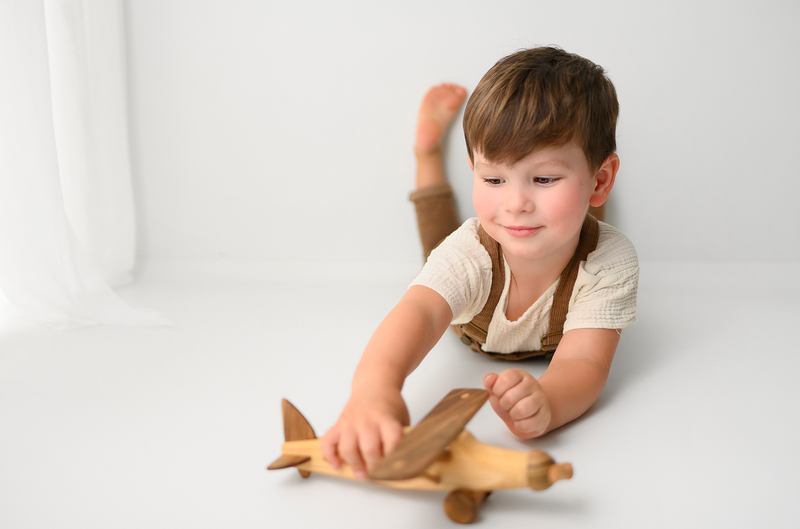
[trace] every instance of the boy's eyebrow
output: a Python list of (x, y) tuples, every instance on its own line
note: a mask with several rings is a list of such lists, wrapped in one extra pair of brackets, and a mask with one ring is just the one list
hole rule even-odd
[[(533, 167), (536, 168), (550, 166), (558, 166), (563, 167), (567, 169), (571, 169), (571, 165), (565, 161), (561, 159), (557, 158), (551, 158), (536, 163)], [(499, 167), (504, 164), (499, 164), (486, 161), (480, 161), (476, 160), (473, 165), (476, 169), (483, 168), (495, 168)]]
[(548, 159), (537, 163), (534, 167), (547, 166), (551, 166), (551, 165), (563, 167), (567, 169), (571, 169), (570, 164), (563, 160), (558, 158), (551, 158), (553, 159)]

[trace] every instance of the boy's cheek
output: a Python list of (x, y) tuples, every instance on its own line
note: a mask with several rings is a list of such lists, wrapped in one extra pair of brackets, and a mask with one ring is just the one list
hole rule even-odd
[(479, 217), (488, 207), (485, 199), (480, 192), (473, 191), (473, 206), (475, 210)]
[(500, 199), (498, 189), (488, 187), (484, 182), (476, 177), (476, 178), (473, 184), (472, 199), (473, 205), (477, 211), (479, 209), (491, 209), (496, 206), (496, 202)]

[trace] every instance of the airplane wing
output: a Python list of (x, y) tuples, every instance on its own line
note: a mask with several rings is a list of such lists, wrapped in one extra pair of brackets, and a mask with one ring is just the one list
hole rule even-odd
[(431, 412), (408, 433), (391, 453), (380, 461), (368, 477), (375, 480), (394, 480), (409, 479), (419, 475), (442, 454), (445, 449), (459, 434), (474, 415), (488, 399), (490, 393), (481, 389), (455, 389), (442, 399)]

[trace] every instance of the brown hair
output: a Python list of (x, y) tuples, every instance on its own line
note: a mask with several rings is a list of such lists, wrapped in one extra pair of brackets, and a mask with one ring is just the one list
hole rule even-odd
[(467, 103), (463, 123), (469, 158), (474, 161), (474, 151), (478, 149), (486, 159), (495, 163), (514, 164), (536, 150), (544, 147), (561, 146), (573, 140), (582, 148), (591, 167), (595, 170), (616, 149), (615, 132), (619, 107), (615, 89), (602, 68), (588, 60), (554, 47), (541, 47), (517, 52), (500, 60), (484, 75)]

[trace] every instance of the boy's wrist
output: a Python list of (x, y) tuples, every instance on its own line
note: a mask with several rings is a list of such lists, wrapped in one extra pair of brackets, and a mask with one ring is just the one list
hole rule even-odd
[(399, 396), (402, 388), (390, 383), (377, 383), (373, 381), (362, 383), (357, 383), (354, 381), (351, 387), (351, 396), (369, 395), (370, 396)]
[(388, 366), (381, 363), (372, 362), (368, 363), (363, 362), (357, 369), (351, 383), (351, 390), (352, 394), (359, 393), (386, 394), (399, 394), (402, 389), (405, 379), (395, 366)]

